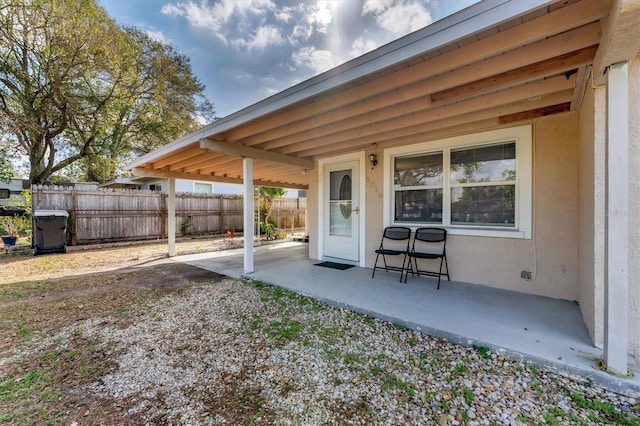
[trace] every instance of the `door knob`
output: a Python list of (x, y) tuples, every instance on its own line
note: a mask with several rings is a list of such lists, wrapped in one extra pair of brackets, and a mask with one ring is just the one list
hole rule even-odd
[(357, 213), (355, 214), (359, 214), (360, 208), (359, 210), (359, 206), (352, 210), (353, 211)]

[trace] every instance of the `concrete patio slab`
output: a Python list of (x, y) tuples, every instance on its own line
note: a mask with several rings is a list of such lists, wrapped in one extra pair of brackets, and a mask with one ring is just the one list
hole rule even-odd
[(262, 246), (254, 249), (255, 273), (244, 275), (242, 249), (173, 257), (173, 259), (232, 277), (258, 280), (310, 296), (327, 303), (393, 322), (458, 344), (484, 346), (513, 358), (520, 358), (592, 379), (618, 391), (640, 392), (640, 371), (630, 356), (629, 367), (633, 374), (632, 378), (620, 378), (599, 370), (597, 365), (603, 351), (593, 346), (576, 302), (532, 295), (466, 283), (442, 281), (440, 290), (436, 290), (436, 279), (425, 277), (409, 277), (406, 284), (399, 282), (399, 273), (377, 271), (375, 278), (371, 278), (371, 270), (357, 267), (341, 270), (316, 266), (317, 261), (308, 259), (308, 245), (304, 243), (289, 242)]

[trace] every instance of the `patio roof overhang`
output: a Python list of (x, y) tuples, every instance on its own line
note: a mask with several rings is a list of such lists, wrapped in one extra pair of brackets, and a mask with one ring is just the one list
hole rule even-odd
[[(520, 1), (514, 0), (486, 0), (460, 12), (224, 118), (132, 162), (127, 166), (138, 176), (167, 177), (237, 183), (243, 183), (243, 157), (253, 158), (254, 185), (307, 189), (309, 182), (308, 170), (313, 168), (316, 160), (341, 153), (402, 145), (488, 129), (576, 109), (580, 105), (598, 50), (604, 25), (614, 2), (607, 0)], [(624, 45), (625, 41), (612, 36), (613, 43)]]

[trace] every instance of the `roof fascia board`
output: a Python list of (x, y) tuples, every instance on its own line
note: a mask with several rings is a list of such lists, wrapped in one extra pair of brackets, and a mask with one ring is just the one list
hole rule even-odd
[(308, 98), (348, 83), (370, 74), (389, 67), (400, 62), (439, 48), (445, 45), (554, 3), (559, 0), (485, 0), (471, 6), (379, 48), (334, 68), (216, 121), (176, 141), (127, 164), (126, 168), (131, 169), (147, 163), (151, 158), (163, 156), (197, 142), (201, 139), (215, 135)]

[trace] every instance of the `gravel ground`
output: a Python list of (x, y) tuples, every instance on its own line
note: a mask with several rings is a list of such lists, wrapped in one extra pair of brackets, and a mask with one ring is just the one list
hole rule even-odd
[[(490, 353), (486, 348), (467, 348), (338, 308), (328, 306), (274, 287), (231, 279), (223, 280), (189, 289), (134, 308), (135, 320), (124, 324), (116, 318), (94, 318), (63, 329), (59, 334), (39, 343), (35, 342), (30, 350), (54, 343), (63, 347), (69, 336), (79, 336), (99, 342), (108, 357), (117, 363), (117, 367), (97, 382), (69, 391), (83, 393), (90, 397), (119, 401), (127, 408), (121, 424), (262, 424), (295, 425), (354, 424), (420, 425), (619, 424), (640, 425), (640, 404), (635, 398), (610, 392), (582, 379), (564, 375)], [(80, 406), (78, 413), (68, 413), (75, 425), (96, 423)], [(0, 363), (13, 362), (25, 353), (14, 353)]]

